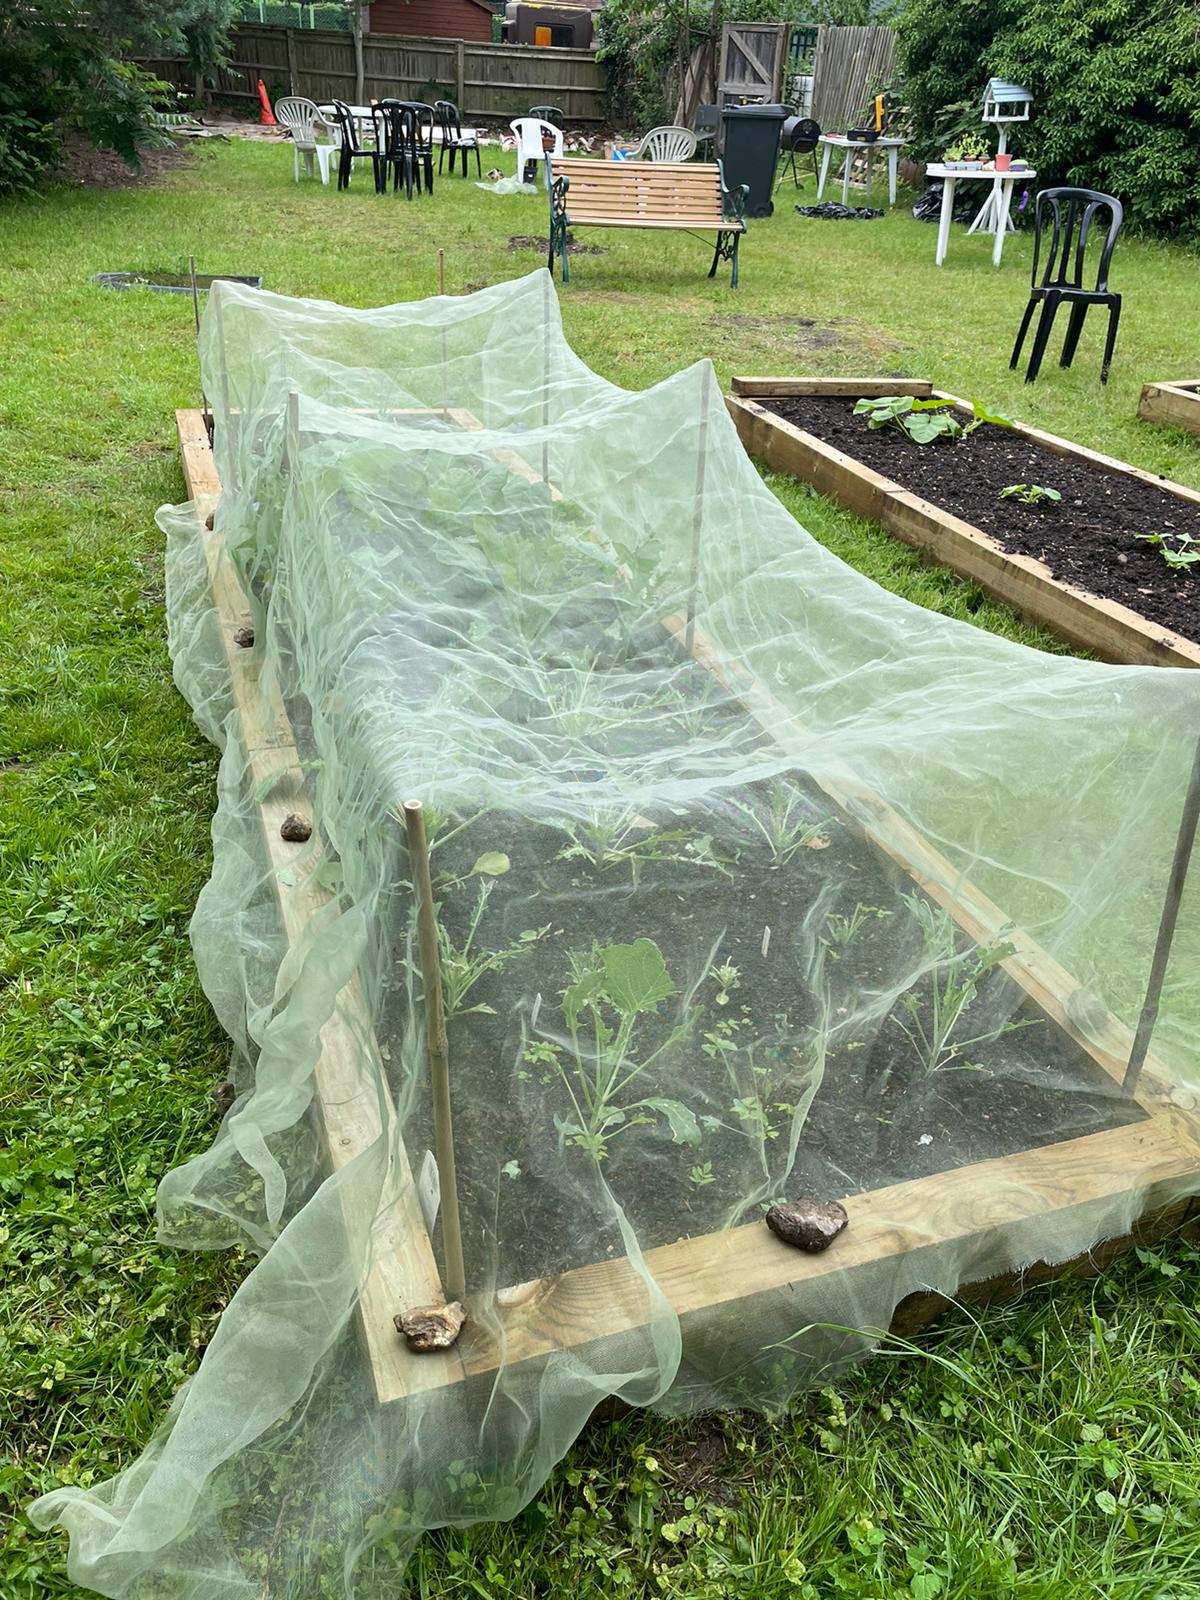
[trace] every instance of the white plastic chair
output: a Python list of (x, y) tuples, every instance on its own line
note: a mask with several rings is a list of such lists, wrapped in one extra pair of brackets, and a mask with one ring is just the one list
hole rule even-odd
[[(563, 153), (563, 131), (550, 123), (534, 117), (523, 117), (511, 121), (510, 128), (516, 137), (517, 177), (523, 177), (527, 162), (534, 161), (542, 168), (544, 186), (549, 187), (547, 157), (561, 157)], [(548, 151), (543, 144), (543, 138), (553, 138), (553, 146)]]
[(694, 155), (698, 141), (693, 131), (678, 125), (663, 125), (650, 130), (627, 159), (644, 159), (654, 162), (685, 162)]
[[(322, 184), (328, 184), (330, 162), (337, 153), (334, 131), (325, 119), (316, 103), (304, 98), (288, 97), (278, 101), (274, 108), (277, 120), (291, 132), (294, 155), (294, 180), (299, 183), (301, 154), (304, 156), (306, 175), (314, 177), (314, 156), (319, 167)], [(323, 130), (330, 136), (325, 140), (318, 140), (317, 129)]]

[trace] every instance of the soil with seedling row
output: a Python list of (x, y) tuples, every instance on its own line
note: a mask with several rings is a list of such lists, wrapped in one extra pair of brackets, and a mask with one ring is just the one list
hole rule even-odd
[[(1200, 506), (1141, 480), (1058, 454), (1005, 427), (983, 424), (962, 442), (937, 441), (919, 446), (894, 426), (871, 430), (864, 416), (854, 416), (855, 398), (812, 396), (762, 397), (760, 405), (987, 534), (1008, 552), (1042, 560), (1057, 580), (1116, 602), (1188, 638), (1200, 641), (1200, 579), (1196, 569), (1172, 570), (1157, 548), (1137, 535), (1187, 535), (1200, 540)], [(1060, 502), (1027, 504), (999, 497), (1002, 489), (1021, 482), (1058, 490)]]
[[(998, 968), (989, 970), (951, 1038), (974, 1042), (947, 1066), (930, 1074), (911, 1041), (911, 1020), (895, 990), (927, 961), (912, 880), (862, 838), (815, 785), (789, 775), (749, 786), (684, 813), (644, 808), (629, 837), (643, 843), (670, 832), (677, 859), (641, 862), (635, 877), (628, 857), (591, 861), (576, 852), (579, 836), (556, 822), (488, 812), (433, 849), (441, 918), (449, 945), (460, 950), (483, 891), (473, 950), (514, 952), (473, 986), (449, 1024), (458, 1173), (469, 1275), (473, 1283), (514, 1284), (626, 1253), (614, 1200), (646, 1248), (759, 1218), (770, 1199), (803, 1193), (834, 1199), (1137, 1121), (1141, 1116), (1083, 1051), (1037, 1012)], [(638, 1018), (628, 1057), (632, 1064), (664, 1052), (615, 1099), (626, 1108), (651, 1095), (681, 1102), (695, 1118), (699, 1143), (676, 1143), (663, 1113), (635, 1109), (612, 1133), (600, 1166), (569, 1135), (574, 1113), (562, 1078), (572, 1071), (562, 994), (572, 981), (570, 955), (653, 939), (669, 973), (673, 992)], [(411, 1103), (405, 1141), (415, 1170), (432, 1144), (421, 1039), (389, 1049), (394, 1092)], [(403, 934), (411, 902), (403, 856), (397, 870), (395, 974), (382, 1037), (399, 1041), (420, 983)], [(811, 837), (782, 862), (731, 800), (766, 817), (782, 783)], [(833, 1035), (820, 1072), (815, 1044), (820, 993), (826, 994), (824, 1026)], [(930, 978), (912, 988), (921, 1019), (930, 1022)], [(501, 875), (471, 874), (473, 863), (501, 857), (509, 864)], [(558, 1059), (530, 1059), (530, 1045), (559, 1046)]]

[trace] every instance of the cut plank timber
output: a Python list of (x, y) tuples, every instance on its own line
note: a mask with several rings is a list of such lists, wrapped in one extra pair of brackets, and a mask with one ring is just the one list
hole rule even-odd
[[(794, 475), (863, 517), (874, 522), (1071, 643), (1113, 661), (1143, 665), (1200, 666), (1200, 643), (1149, 622), (1131, 609), (1057, 580), (1042, 561), (1008, 552), (986, 534), (777, 415), (758, 400), (734, 393), (726, 401), (745, 449), (775, 469)], [(1052, 435), (1016, 424), (1016, 430), (1047, 448), (1084, 459), (1106, 471), (1123, 472), (1190, 502), (1200, 502), (1199, 493), (1073, 445)], [(795, 380), (789, 393), (833, 393), (811, 387), (811, 380)], [(872, 391), (877, 380), (847, 386), (847, 392)], [(931, 390), (949, 403), (965, 405), (955, 397)]]
[(1143, 386), (1138, 407), (1138, 416), (1145, 421), (1169, 425), (1200, 435), (1200, 379), (1169, 382), (1149, 382)]
[(734, 376), (731, 381), (732, 394), (747, 397), (810, 394), (839, 396), (910, 395), (916, 398), (929, 397), (933, 391), (929, 381), (894, 378), (873, 378), (869, 379), (754, 377)]
[[(375, 1222), (358, 1308), (359, 1325), (378, 1400), (386, 1403), (462, 1377), (458, 1351), (420, 1355), (410, 1352), (391, 1322), (396, 1312), (443, 1300), (440, 1274), (425, 1225), (403, 1142), (396, 1134), (394, 1109), (359, 981), (354, 977), (339, 994), (335, 1010), (320, 1032), (320, 1053), (314, 1068), (315, 1100), (330, 1168), (335, 1174), (387, 1137), (391, 1154), (391, 1172), (385, 1183), (394, 1203)], [(287, 711), (274, 688), (264, 689), (257, 679), (262, 650), (245, 650), (232, 641), (235, 628), (250, 617), (246, 597), (218, 535), (203, 529), (206, 515), (217, 508), (220, 486), (200, 412), (179, 411), (177, 421), (184, 471), (208, 565), (214, 603), (225, 652), (239, 736), (246, 753), (283, 929), (290, 947), (303, 942), (313, 921), (333, 900), (316, 879), (324, 855), (316, 832), (307, 847), (286, 843), (278, 832), (285, 816), (311, 806)], [(363, 1221), (347, 1216), (348, 1232)]]

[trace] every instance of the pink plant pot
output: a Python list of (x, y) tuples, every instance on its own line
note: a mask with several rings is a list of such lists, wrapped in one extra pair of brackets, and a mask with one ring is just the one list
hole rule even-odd
[(1012, 158), (1010, 154), (999, 154), (995, 157), (994, 164), (995, 170), (999, 172), (1007, 171), (1011, 168)]

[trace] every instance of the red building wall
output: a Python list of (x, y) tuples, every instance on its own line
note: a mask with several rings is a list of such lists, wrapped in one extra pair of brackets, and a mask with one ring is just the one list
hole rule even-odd
[(373, 33), (403, 35), (413, 37), (461, 38), (468, 41), (489, 42), (492, 37), (492, 14), (490, 9), (474, 0), (374, 0), (369, 9), (369, 31)]

